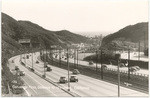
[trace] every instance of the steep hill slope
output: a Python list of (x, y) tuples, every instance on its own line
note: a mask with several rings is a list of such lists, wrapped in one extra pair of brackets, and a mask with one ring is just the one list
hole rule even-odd
[[(144, 40), (145, 42), (145, 46), (148, 47), (148, 23), (146, 22), (142, 22), (144, 23), (138, 23), (134, 25), (130, 25), (122, 29), (115, 33), (109, 35), (105, 37), (104, 38), (102, 42), (102, 45), (105, 47), (113, 48), (113, 45), (116, 45), (117, 48), (124, 49), (128, 47), (129, 46), (133, 48), (137, 47), (137, 43), (139, 42), (141, 43), (141, 47), (144, 47)], [(136, 46), (135, 44), (136, 42)]]
[(72, 33), (66, 30), (58, 31), (51, 31), (47, 30), (40, 26), (29, 21), (18, 21), (7, 15), (3, 13), (2, 14), (2, 35), (6, 36), (5, 38), (1, 39), (3, 40), (7, 40), (7, 39), (6, 37), (9, 37), (8, 40), (9, 39), (16, 40), (12, 42), (15, 42), (19, 40), (20, 39), (25, 38), (29, 38), (33, 41), (31, 42), (39, 42), (43, 45), (47, 45), (48, 46), (52, 45), (56, 44), (54, 45), (59, 45), (67, 43), (70, 44), (75, 43), (79, 43), (85, 41), (87, 38), (83, 36)]

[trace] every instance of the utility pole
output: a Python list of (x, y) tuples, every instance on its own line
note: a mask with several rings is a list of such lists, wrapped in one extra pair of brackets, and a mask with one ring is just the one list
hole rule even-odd
[(128, 45), (128, 81), (130, 78), (130, 50)]
[(96, 71), (97, 73), (97, 69), (98, 57), (98, 51), (96, 49)]
[(77, 70), (78, 68), (78, 48), (77, 50)]
[(46, 45), (46, 51), (45, 60), (47, 63), (47, 47)]
[(101, 48), (101, 55), (100, 54), (101, 58), (100, 57), (101, 61), (101, 79), (103, 79), (103, 73), (102, 60), (103, 60), (102, 57), (103, 53), (102, 52), (103, 52)]
[(61, 47), (59, 50), (59, 64), (61, 68)]
[[(25, 67), (26, 65), (26, 53), (24, 53), (24, 57)], [(26, 51), (26, 48), (25, 49)]]
[(120, 97), (120, 68), (119, 70), (120, 66), (119, 67), (120, 59), (120, 54), (115, 54), (115, 59), (117, 60), (117, 64), (118, 74), (118, 97)]
[(139, 43), (139, 49), (138, 60), (140, 60), (140, 40)]
[(76, 68), (76, 49), (74, 47), (74, 65)]
[(68, 91), (70, 91), (70, 84), (69, 73), (69, 69), (70, 71), (69, 66), (69, 58), (68, 47), (67, 48), (67, 60), (68, 72)]

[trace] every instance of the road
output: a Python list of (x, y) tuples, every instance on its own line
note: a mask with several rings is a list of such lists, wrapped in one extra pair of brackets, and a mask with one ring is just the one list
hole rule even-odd
[[(19, 69), (25, 72), (25, 76), (22, 76), (22, 80), (26, 83), (25, 84), (24, 88), (26, 92), (28, 95), (29, 96), (35, 96), (33, 97), (38, 96), (42, 97), (46, 96), (44, 97), (48, 96), (46, 97), (51, 96), (57, 96), (55, 97), (62, 96), (72, 96), (70, 95), (57, 87), (50, 83), (46, 81), (32, 72), (28, 70), (28, 69), (21, 65), (19, 61), (20, 59), (20, 57), (18, 56), (16, 56), (10, 59), (9, 60), (9, 66), (10, 70), (13, 70), (15, 66), (14, 65), (16, 65), (20, 68)], [(11, 62), (13, 61), (12, 60), (14, 60), (14, 61), (13, 65)], [(26, 62), (29, 63), (29, 61)]]
[[(114, 84), (109, 83), (101, 80), (96, 79), (86, 76), (79, 74), (81, 75), (77, 75), (77, 76), (79, 80), (79, 82), (74, 83), (70, 83), (70, 86), (71, 92), (78, 94), (80, 96), (117, 96), (118, 92), (118, 86)], [(47, 66), (50, 66), (52, 68), (52, 72), (46, 72), (46, 77), (50, 79), (57, 84), (59, 84), (61, 87), (66, 88), (69, 86), (66, 84), (61, 84), (58, 82), (60, 77), (63, 76), (67, 77), (67, 71), (63, 69), (49, 65)], [(123, 87), (121, 87), (120, 90), (121, 90), (121, 94), (119, 95), (124, 96), (148, 96), (148, 94), (147, 94), (133, 90)], [(41, 63), (37, 64), (35, 63), (39, 55), (39, 53), (36, 53), (36, 55), (34, 55), (34, 67), (35, 71), (42, 75), (43, 73), (44, 68), (43, 67), (43, 62), (39, 61)], [(32, 65), (31, 56), (28, 60), (27, 58), (27, 66), (32, 66), (31, 63)], [(23, 68), (25, 67), (23, 67), (19, 66), (21, 70), (27, 70)], [(15, 60), (18, 62), (19, 64), (19, 58)], [(38, 82), (43, 80), (41, 79), (39, 79)], [(46, 84), (39, 82), (43, 85), (45, 85)], [(70, 75), (72, 75), (71, 71), (70, 70)]]
[[(78, 60), (78, 64), (85, 66), (94, 67), (96, 68), (96, 63), (93, 63), (93, 65), (89, 65), (89, 62), (80, 60)], [(140, 69), (139, 71), (133, 72), (131, 73), (142, 74), (148, 76), (149, 74), (149, 70), (145, 69)], [(109, 68), (113, 69), (117, 71), (117, 66), (109, 64), (108, 66), (107, 64), (107, 68)], [(127, 72), (128, 71), (128, 67), (122, 67), (121, 66), (120, 71), (126, 71)], [(69, 61), (70, 63), (74, 63), (74, 59), (73, 58), (69, 58)], [(97, 64), (97, 67), (100, 68), (101, 68), (101, 64)], [(67, 61), (63, 58), (61, 60), (63, 61)], [(59, 59), (59, 55), (58, 54), (57, 59)], [(123, 54), (121, 55), (127, 55), (125, 54), (127, 53)], [(125, 56), (124, 56), (125, 58), (127, 57)], [(132, 58), (134, 57), (132, 56), (131, 56)], [(131, 55), (132, 55), (132, 54), (131, 53)], [(55, 57), (55, 56), (54, 55), (54, 57)]]

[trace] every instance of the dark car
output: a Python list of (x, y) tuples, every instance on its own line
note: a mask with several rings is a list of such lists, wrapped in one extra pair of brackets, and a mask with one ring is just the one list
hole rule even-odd
[(140, 69), (140, 67), (138, 66), (134, 66), (137, 70), (138, 72)]
[(37, 65), (39, 62), (40, 61), (36, 61)]
[(52, 71), (51, 67), (47, 67), (47, 71)]
[(15, 66), (15, 70), (19, 70), (18, 66)]
[(25, 76), (25, 75), (24, 71), (20, 71), (19, 74), (21, 76)]
[(79, 69), (74, 69), (72, 72), (72, 74), (79, 74), (81, 73), (77, 70)]
[(78, 78), (75, 76), (71, 76), (70, 78), (70, 82), (78, 82)]
[(31, 67), (29, 67), (29, 70), (34, 72), (34, 69)]
[(123, 63), (120, 63), (119, 65), (120, 67), (124, 67), (127, 66)]
[(107, 65), (106, 64), (102, 64), (101, 68), (102, 67), (104, 69), (108, 68), (107, 67)]
[(133, 66), (128, 69), (132, 72), (135, 72), (140, 70), (140, 67), (138, 66)]
[(90, 60), (89, 65), (93, 65), (94, 64), (92, 60), (91, 62)]
[(62, 83), (66, 83), (67, 81), (66, 77), (60, 77), (59, 82)]
[(29, 59), (29, 55), (27, 55), (26, 58)]
[(14, 63), (14, 60), (12, 60), (12, 63)]

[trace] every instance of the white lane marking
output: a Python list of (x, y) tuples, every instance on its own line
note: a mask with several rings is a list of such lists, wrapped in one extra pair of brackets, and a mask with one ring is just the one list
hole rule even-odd
[(30, 94), (29, 93), (24, 86), (23, 88), (29, 97), (30, 96), (32, 95)]
[[(22, 78), (25, 83), (29, 86), (30, 86), (25, 79)], [(39, 93), (35, 92), (37, 91), (31, 88), (37, 95)]]
[[(44, 87), (44, 85), (43, 85), (31, 76), (29, 74), (25, 74), (27, 75), (33, 79), (33, 80), (39, 84)], [(50, 91), (54, 96), (58, 96), (50, 90), (48, 88), (49, 93)]]

